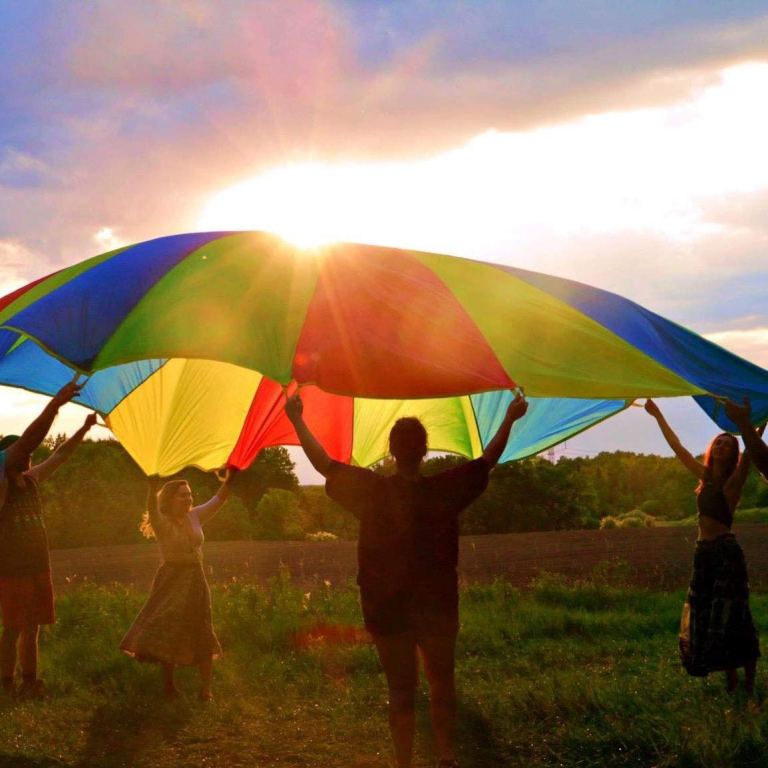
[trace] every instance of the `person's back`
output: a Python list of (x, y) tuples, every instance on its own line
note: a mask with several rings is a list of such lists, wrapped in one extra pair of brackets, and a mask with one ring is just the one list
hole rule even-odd
[(366, 628), (375, 633), (390, 633), (398, 629), (415, 626), (422, 616), (444, 612), (443, 625), (458, 626), (457, 562), (458, 554), (459, 514), (486, 489), (490, 466), (481, 458), (431, 476), (396, 474), (384, 477), (372, 471), (333, 462), (328, 467), (326, 488), (328, 495), (361, 520), (358, 544), (358, 579)]
[(411, 766), (414, 731), (414, 701), (418, 675), (418, 658), (420, 653), (430, 687), (432, 721), (441, 766), (454, 766), (454, 737), (456, 706), (454, 674), (455, 642), (459, 624), (457, 576), (459, 513), (486, 489), (489, 471), (496, 465), (506, 445), (514, 421), (524, 415), (528, 406), (521, 396), (513, 399), (497, 432), (485, 447), (482, 457), (433, 476), (423, 477), (419, 471), (427, 450), (427, 433), (420, 421), (413, 418), (399, 419), (390, 432), (390, 451), (396, 462), (396, 474), (388, 477), (332, 460), (304, 422), (302, 401), (296, 394), (286, 402), (286, 412), (313, 467), (327, 478), (326, 493), (360, 520), (358, 548), (360, 595), (365, 625), (374, 639), (389, 687), (389, 723), (399, 768)]

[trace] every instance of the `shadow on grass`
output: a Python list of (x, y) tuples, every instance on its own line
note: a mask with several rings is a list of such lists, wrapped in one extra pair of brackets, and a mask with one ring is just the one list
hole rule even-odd
[(150, 698), (139, 703), (130, 699), (102, 705), (96, 708), (87, 727), (87, 740), (80, 758), (76, 764), (80, 768), (91, 768), (95, 766), (121, 766), (132, 765), (152, 750), (174, 742), (179, 731), (188, 723), (190, 716), (190, 707), (181, 701), (173, 702)]
[(468, 701), (460, 699), (458, 710), (458, 752), (461, 759), (461, 765), (467, 768), (487, 768), (491, 766), (499, 766), (515, 764), (515, 760), (520, 758), (519, 754), (515, 754), (508, 744), (501, 740), (492, 723), (478, 708)]
[(0, 768), (64, 768), (67, 764), (56, 759), (43, 757), (39, 758), (26, 757), (15, 754), (11, 754), (0, 752)]

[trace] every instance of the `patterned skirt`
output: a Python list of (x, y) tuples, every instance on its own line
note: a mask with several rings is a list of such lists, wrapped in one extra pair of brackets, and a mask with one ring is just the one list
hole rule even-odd
[(690, 675), (706, 676), (709, 672), (742, 667), (755, 662), (760, 657), (758, 634), (754, 625), (749, 605), (749, 589), (746, 564), (743, 552), (733, 534), (725, 534), (711, 541), (698, 541), (695, 553), (692, 578), (682, 615), (679, 640), (681, 663)]
[(196, 665), (221, 655), (221, 647), (212, 627), (210, 591), (201, 564), (187, 564), (163, 563), (155, 576), (149, 598), (121, 642), (120, 650), (140, 661), (167, 663), (178, 665)]

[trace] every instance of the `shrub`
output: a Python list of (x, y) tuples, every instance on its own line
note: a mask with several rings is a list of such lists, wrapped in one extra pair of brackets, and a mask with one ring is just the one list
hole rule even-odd
[(656, 518), (652, 515), (646, 513), (639, 509), (634, 509), (627, 512), (614, 516), (607, 516), (601, 519), (600, 525), (600, 529), (627, 528), (655, 527), (656, 523)]
[(657, 516), (663, 511), (661, 502), (655, 499), (650, 499), (643, 502), (640, 506), (640, 510), (644, 513), (652, 515)]
[(750, 508), (746, 509), (739, 509), (736, 514), (735, 518), (737, 522), (746, 523), (768, 523), (768, 508)]
[(338, 537), (334, 533), (327, 531), (318, 531), (306, 534), (306, 539), (309, 541), (337, 541)]

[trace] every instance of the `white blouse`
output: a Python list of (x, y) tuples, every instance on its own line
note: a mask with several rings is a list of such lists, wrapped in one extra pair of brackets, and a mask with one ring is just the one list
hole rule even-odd
[(204, 504), (193, 507), (184, 518), (172, 518), (153, 509), (149, 510), (149, 517), (161, 550), (163, 561), (167, 563), (201, 563), (203, 559), (202, 548), (204, 541), (203, 526), (218, 510), (224, 504), (224, 500), (217, 494)]

